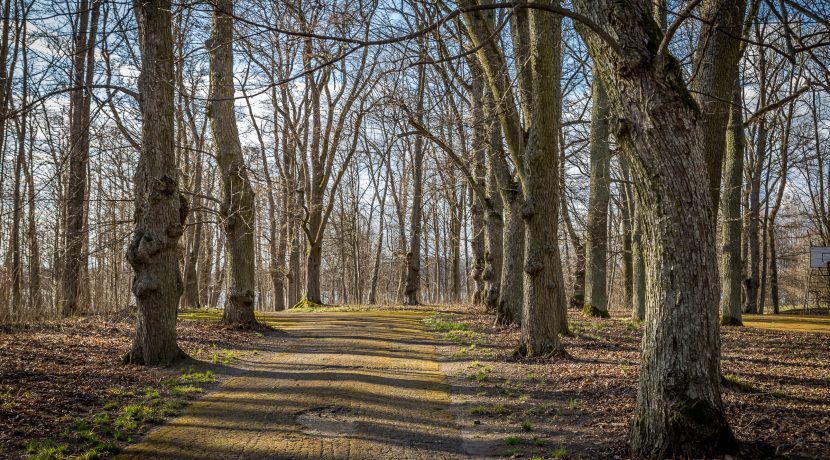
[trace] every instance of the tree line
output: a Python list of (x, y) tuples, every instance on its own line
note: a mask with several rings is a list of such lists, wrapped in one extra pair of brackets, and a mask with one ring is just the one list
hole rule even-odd
[(162, 0), (132, 2), (4, 0), (0, 44), (0, 228), (2, 319), (12, 321), (128, 310), (138, 315), (135, 343), (123, 360), (139, 364), (166, 364), (184, 355), (176, 343), (176, 315), (179, 308), (221, 307), (226, 324), (254, 328), (256, 311), (279, 311), (295, 305), (465, 303), (484, 305), (497, 323), (521, 328), (517, 354), (527, 357), (567, 356), (559, 335), (568, 334), (567, 308), (606, 318), (613, 307), (644, 323), (640, 385), (630, 443), (635, 457), (704, 456), (733, 452), (737, 445), (724, 415), (720, 392), (720, 325), (740, 325), (742, 313), (776, 312), (799, 301), (805, 280), (803, 250), (810, 244), (830, 245), (827, 93), (829, 12), (801, 0), (574, 1), (438, 2), (351, 0), (342, 3), (259, 0), (178, 3)]

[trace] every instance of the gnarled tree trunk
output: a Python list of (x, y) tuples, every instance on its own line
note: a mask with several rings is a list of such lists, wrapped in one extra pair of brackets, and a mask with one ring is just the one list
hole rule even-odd
[(143, 119), (141, 151), (135, 177), (135, 229), (127, 251), (127, 259), (134, 271), (132, 288), (138, 306), (136, 331), (132, 349), (124, 358), (124, 362), (151, 365), (165, 365), (185, 355), (176, 343), (176, 318), (178, 302), (183, 290), (183, 283), (179, 263), (178, 244), (188, 212), (187, 200), (179, 193), (177, 164), (174, 150), (173, 75), (173, 54), (171, 4), (170, 0), (135, 2), (135, 14), (138, 20), (142, 67), (139, 81), (140, 105)]

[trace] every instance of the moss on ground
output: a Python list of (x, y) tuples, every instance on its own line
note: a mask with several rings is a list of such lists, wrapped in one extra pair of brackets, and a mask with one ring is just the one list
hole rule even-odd
[(601, 310), (590, 304), (586, 304), (582, 311), (583, 316), (589, 317), (610, 318), (610, 316), (607, 310)]

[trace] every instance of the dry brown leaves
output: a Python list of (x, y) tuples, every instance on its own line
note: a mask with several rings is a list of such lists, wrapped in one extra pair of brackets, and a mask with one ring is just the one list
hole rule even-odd
[[(456, 320), (467, 324), (480, 335), (475, 350), (465, 350), (463, 342), (444, 349), (445, 359), (456, 362), (454, 386), (478, 386), (464, 402), (464, 412), (505, 402), (511, 417), (473, 417), (479, 437), (486, 438), (488, 430), (502, 433), (502, 441), (512, 442), (506, 435), (525, 439), (511, 447), (500, 444), (505, 454), (551, 457), (557, 454), (550, 449), (561, 443), (570, 458), (626, 458), (627, 438), (637, 394), (640, 347), (642, 328), (623, 318), (607, 319), (584, 318), (577, 312), (569, 313), (573, 336), (562, 339), (571, 358), (547, 360), (518, 360), (512, 356), (520, 335), (517, 327), (494, 327), (492, 316), (477, 310), (457, 316)], [(727, 416), (742, 447), (741, 458), (771, 457), (830, 458), (830, 334), (783, 332), (745, 327), (722, 329), (722, 371), (725, 377), (723, 395)], [(470, 360), (479, 360), (479, 366), (491, 368), (487, 381), (476, 385), (469, 374)], [(523, 419), (533, 424), (533, 431), (525, 434), (516, 426)], [(542, 442), (548, 440), (545, 447), (533, 446)], [(535, 406), (543, 410), (527, 410)]]
[[(73, 417), (83, 417), (101, 408), (105, 401), (114, 399), (113, 393), (141, 393), (146, 388), (156, 386), (163, 380), (180, 374), (180, 365), (194, 365), (198, 367), (215, 367), (212, 363), (189, 360), (172, 368), (146, 367), (120, 364), (120, 358), (130, 347), (134, 326), (130, 320), (84, 317), (33, 325), (0, 328), (0, 449), (0, 457), (18, 457), (23, 455), (26, 443), (34, 439), (66, 440), (66, 430)], [(202, 321), (180, 321), (178, 327), (179, 343), (183, 350), (192, 356), (210, 360), (211, 353), (226, 350), (248, 350), (258, 348), (259, 334), (226, 330), (214, 322)]]

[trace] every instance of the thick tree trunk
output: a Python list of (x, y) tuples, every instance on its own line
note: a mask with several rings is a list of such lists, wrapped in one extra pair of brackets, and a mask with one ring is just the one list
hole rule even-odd
[(222, 174), (222, 201), (220, 205), (220, 213), (226, 237), (226, 251), (228, 267), (227, 294), (222, 322), (246, 327), (256, 323), (254, 308), (256, 296), (254, 221), (254, 194), (247, 176), (234, 110), (233, 51), (233, 0), (217, 0), (214, 6), (212, 33), (207, 45), (210, 65), (210, 99), (207, 115), (210, 119), (213, 142), (217, 155), (217, 162)]
[(715, 227), (699, 119), (700, 110), (683, 83), (680, 64), (667, 52), (661, 51), (662, 35), (650, 12), (650, 1), (630, 1), (622, 8), (611, 0), (574, 0), (574, 9), (606, 27), (619, 44), (613, 47), (583, 26), (578, 26), (586, 41), (597, 70), (594, 74), (603, 79), (612, 110), (620, 122), (615, 134), (632, 169), (643, 227), (647, 301), (639, 390), (630, 440), (631, 456), (658, 458), (675, 457), (711, 457), (736, 451), (736, 442), (724, 414), (720, 391), (720, 342), (717, 310), (719, 295), (715, 245)]
[[(560, 87), (561, 65), (561, 17), (541, 10), (530, 10), (529, 15), (530, 47), (530, 63), (532, 76), (532, 118), (525, 156), (525, 202), (522, 211), (525, 227), (524, 307), (521, 322), (522, 329), (518, 353), (527, 357), (552, 355), (563, 352), (558, 334), (559, 324), (565, 319), (561, 317), (565, 310), (565, 296), (558, 242), (559, 198), (559, 164), (560, 159), (558, 138), (561, 112), (561, 91)], [(556, 0), (547, 3), (554, 5), (560, 3)]]
[(183, 283), (179, 265), (178, 244), (188, 212), (188, 205), (178, 188), (178, 166), (176, 162), (174, 144), (173, 81), (173, 55), (171, 2), (167, 0), (136, 2), (135, 13), (138, 20), (142, 67), (139, 79), (140, 105), (143, 119), (141, 151), (135, 177), (135, 229), (127, 251), (127, 258), (134, 271), (132, 290), (138, 306), (136, 333), (132, 349), (124, 358), (124, 362), (151, 365), (165, 365), (185, 355), (176, 343), (176, 318), (178, 302), (183, 290)]
[(723, 217), (722, 238), (721, 283), (722, 288), (721, 307), (721, 325), (742, 326), (742, 279), (743, 269), (741, 244), (742, 234), (741, 192), (743, 188), (744, 158), (744, 136), (742, 98), (740, 83), (737, 79), (734, 83), (728, 130), (726, 134), (726, 154), (724, 162), (724, 180), (721, 204)]
[(587, 220), (585, 258), (586, 262), (585, 285), (585, 307), (583, 311), (588, 316), (608, 317), (607, 281), (608, 209), (610, 198), (610, 164), (608, 100), (600, 79), (595, 77), (592, 83), (592, 113), (590, 139), (590, 188)]
[(322, 250), (320, 242), (307, 242), (306, 253), (306, 292), (305, 299), (313, 303), (323, 305), (321, 291), (321, 278), (320, 280), (322, 261)]

